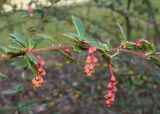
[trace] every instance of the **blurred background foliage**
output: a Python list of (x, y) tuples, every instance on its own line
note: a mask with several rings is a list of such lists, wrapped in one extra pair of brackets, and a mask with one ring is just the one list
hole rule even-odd
[[(122, 54), (114, 59), (114, 69), (118, 82), (118, 90), (116, 102), (110, 110), (105, 107), (104, 95), (106, 90), (106, 86), (109, 80), (108, 67), (100, 58), (100, 63), (97, 67), (97, 71), (94, 77), (90, 79), (83, 74), (83, 69), (78, 68), (67, 60), (54, 53), (51, 55), (45, 54), (45, 58), (47, 61), (46, 69), (47, 73), (46, 82), (44, 86), (38, 91), (34, 91), (31, 85), (31, 71), (25, 70), (13, 69), (15, 68), (14, 64), (4, 63), (1, 64), (0, 71), (2, 71), (9, 76), (9, 80), (0, 80), (0, 93), (1, 91), (0, 100), (0, 114), (55, 114), (89, 114), (87, 113), (96, 114), (155, 114), (160, 114), (160, 105), (159, 101), (160, 97), (159, 93), (160, 79), (159, 68), (135, 56), (126, 55)], [(128, 40), (134, 41), (138, 39), (143, 38), (155, 43), (159, 50), (160, 46), (160, 0), (81, 0), (35, 0), (24, 2), (21, 0), (18, 1), (14, 0), (0, 0), (0, 44), (4, 45), (9, 43), (9, 33), (17, 32), (23, 34), (27, 38), (31, 37), (34, 33), (44, 34), (48, 37), (55, 39), (62, 43), (71, 43), (63, 34), (70, 32), (75, 32), (71, 17), (73, 15), (78, 17), (83, 21), (87, 33), (94, 38), (106, 43), (111, 42), (115, 47), (119, 45), (122, 36), (118, 28), (117, 23), (118, 23), (125, 28)], [(35, 11), (33, 11), (34, 17), (30, 18), (26, 9), (30, 3)], [(84, 63), (85, 54), (74, 55), (80, 63)], [(51, 45), (50, 41), (47, 40), (39, 42), (45, 47)]]

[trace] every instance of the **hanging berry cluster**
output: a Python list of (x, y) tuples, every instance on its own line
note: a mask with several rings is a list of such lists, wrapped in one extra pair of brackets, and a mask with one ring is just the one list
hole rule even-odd
[(33, 50), (26, 50), (25, 53), (27, 54), (31, 54), (36, 57), (36, 58), (38, 61), (38, 62), (35, 66), (37, 70), (37, 74), (35, 76), (32, 80), (33, 87), (36, 89), (40, 88), (44, 82), (43, 78), (46, 74), (45, 69), (44, 71), (43, 66), (45, 65), (45, 61), (40, 55), (36, 55), (31, 51)]
[[(107, 107), (112, 107), (110, 106), (114, 103), (115, 99), (115, 93), (117, 92), (116, 83), (117, 83), (116, 80), (115, 76), (113, 72), (112, 65), (109, 61), (110, 60), (108, 60), (110, 75), (110, 81), (107, 87), (107, 91), (105, 97), (106, 102), (105, 100), (105, 102)], [(86, 64), (84, 68), (84, 72), (85, 72), (87, 76), (91, 77), (95, 71), (95, 66), (98, 62), (98, 59), (94, 56), (94, 52), (95, 53), (97, 49), (95, 47), (91, 46), (89, 46), (88, 49), (88, 54), (87, 58), (85, 62)]]
[(96, 53), (96, 48), (92, 46), (89, 46), (88, 49), (88, 54), (87, 58), (85, 62), (86, 64), (84, 68), (84, 71), (88, 77), (91, 77), (95, 71), (95, 66), (98, 62), (98, 60), (94, 55), (95, 51)]
[(116, 83), (116, 79), (112, 69), (112, 65), (110, 63), (109, 65), (110, 77), (110, 81), (107, 87), (107, 91), (105, 96), (106, 102), (106, 106), (108, 107), (112, 107), (110, 106), (114, 103), (115, 99), (115, 93), (117, 92)]
[(33, 10), (31, 5), (28, 5), (28, 11), (29, 17), (33, 17)]

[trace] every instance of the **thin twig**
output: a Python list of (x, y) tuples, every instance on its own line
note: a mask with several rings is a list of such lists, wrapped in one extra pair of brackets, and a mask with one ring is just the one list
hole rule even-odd
[[(31, 50), (34, 52), (32, 53), (46, 52), (51, 51), (55, 51), (60, 50), (66, 48), (70, 48), (73, 46), (69, 45), (62, 45), (58, 46), (50, 47), (43, 48), (39, 48)], [(138, 56), (143, 58), (147, 57), (146, 56), (145, 52), (140, 52), (132, 50), (119, 48), (113, 48), (109, 49), (110, 52), (114, 52), (118, 50), (121, 52), (123, 52)], [(6, 61), (16, 57), (23, 56), (25, 55), (25, 53), (23, 50), (22, 52), (14, 53), (11, 54), (7, 56), (0, 56), (0, 62)], [(160, 52), (157, 52), (156, 55), (160, 56)]]

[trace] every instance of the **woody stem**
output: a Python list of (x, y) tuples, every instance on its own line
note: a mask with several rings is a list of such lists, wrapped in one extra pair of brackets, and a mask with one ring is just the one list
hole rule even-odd
[[(31, 52), (37, 53), (42, 52), (55, 51), (60, 50), (66, 48), (70, 48), (73, 46), (69, 45), (63, 45), (59, 46), (49, 47), (43, 48), (33, 49), (33, 51)], [(114, 52), (120, 50), (118, 51), (130, 54), (136, 55), (140, 57), (145, 58), (146, 57), (145, 52), (140, 52), (127, 49), (119, 48), (120, 47), (116, 48), (112, 48), (108, 50), (111, 52)], [(5, 56), (1, 55), (0, 58), (0, 62), (6, 61), (19, 56), (24, 56), (25, 54), (25, 52), (24, 51), (20, 51), (22, 52), (12, 53), (9, 55)], [(160, 52), (157, 52), (156, 55), (160, 56)]]

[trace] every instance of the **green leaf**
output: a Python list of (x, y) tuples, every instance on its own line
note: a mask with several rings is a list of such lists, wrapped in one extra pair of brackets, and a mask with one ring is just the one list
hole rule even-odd
[(72, 40), (78, 40), (78, 35), (73, 33), (68, 33), (63, 35), (71, 39)]
[(122, 34), (122, 39), (121, 40), (122, 42), (126, 42), (127, 41), (127, 37), (123, 29), (120, 25), (121, 24), (117, 24)]
[(12, 33), (14, 34), (10, 34), (11, 38), (12, 38), (13, 42), (15, 42), (22, 46), (22, 47), (26, 48), (27, 44), (27, 42), (23, 36), (17, 33)]
[(36, 43), (35, 42), (32, 38), (29, 38), (28, 43), (28, 48), (31, 49), (35, 48)]
[(148, 53), (153, 54), (155, 54), (157, 50), (156, 46), (152, 43), (148, 42), (150, 41), (144, 40), (142, 41), (144, 42), (142, 42), (144, 46), (145, 50), (149, 51), (148, 52)]
[(24, 58), (23, 60), (18, 60), (11, 63), (11, 65), (15, 66), (17, 68), (15, 69), (19, 69), (26, 68), (28, 66), (27, 62)]
[(133, 49), (137, 48), (135, 47), (135, 43), (134, 42), (126, 41), (125, 44), (126, 48)]
[(151, 44), (152, 49), (155, 54), (157, 51), (157, 47), (153, 44)]
[(73, 62), (74, 62), (77, 66), (78, 64), (77, 60), (72, 57), (69, 55), (61, 51), (58, 51), (59, 53), (65, 57)]
[(150, 58), (151, 62), (155, 63), (159, 68), (160, 66), (160, 59), (153, 55), (150, 55)]
[(22, 112), (27, 112), (32, 108), (34, 108), (32, 107), (36, 104), (34, 103), (36, 102), (33, 101), (29, 102), (23, 105), (22, 104), (19, 106), (19, 110)]
[(109, 56), (111, 57), (112, 58), (118, 55), (119, 54), (119, 50), (116, 50), (118, 51), (113, 54)]
[(27, 61), (28, 66), (32, 71), (34, 74), (37, 74), (37, 70), (36, 70), (34, 62), (30, 60), (28, 56), (26, 57), (25, 58), (26, 62)]
[(74, 52), (81, 53), (81, 50), (75, 45), (71, 46), (73, 47)]
[(0, 79), (4, 78), (8, 78), (6, 75), (0, 72)]
[(13, 45), (9, 45), (7, 46), (11, 49), (13, 49), (21, 51), (23, 50), (20, 46), (16, 45), (18, 46)]
[(25, 55), (28, 56), (29, 60), (35, 63), (36, 65), (38, 62), (37, 58), (33, 55), (31, 54), (30, 54)]
[[(5, 110), (18, 110), (17, 103), (15, 104), (8, 104), (5, 108)], [(6, 114), (6, 113), (5, 112), (5, 114)]]
[(83, 25), (81, 21), (79, 21), (81, 20), (77, 18), (73, 16), (72, 15), (72, 19), (78, 33), (78, 36), (80, 36), (79, 39), (80, 41), (84, 40), (82, 38), (86, 36), (85, 34), (85, 30)]
[(31, 26), (27, 28), (28, 31), (32, 33), (37, 31), (36, 27), (32, 26)]
[(30, 15), (26, 12), (23, 12), (20, 17), (22, 18), (26, 18)]
[(108, 50), (108, 45), (95, 40), (95, 39), (84, 37), (84, 40), (89, 44), (97, 48), (97, 49), (104, 50)]
[(22, 88), (21, 84), (17, 84), (19, 85), (15, 85), (17, 86), (11, 89), (8, 89), (1, 92), (1, 94), (6, 95), (11, 95), (19, 93), (22, 89)]
[(6, 53), (10, 52), (10, 48), (9, 50), (8, 48), (4, 46), (0, 46), (0, 50), (4, 53)]
[(108, 50), (108, 45), (106, 44), (104, 44), (100, 42), (95, 40), (96, 39), (89, 38), (86, 36), (84, 27), (81, 21), (79, 21), (81, 20), (77, 18), (73, 16), (72, 15), (72, 19), (78, 33), (78, 36), (74, 34), (69, 33), (71, 34), (66, 34), (66, 36), (67, 36), (73, 40), (76, 40), (74, 39), (78, 38), (78, 40), (83, 41), (85, 41), (89, 44), (97, 48), (98, 49), (104, 50)]

